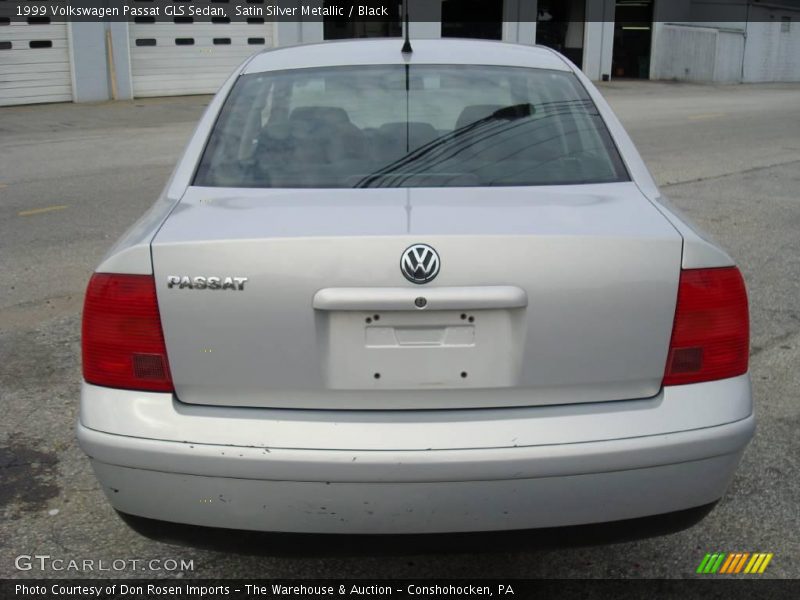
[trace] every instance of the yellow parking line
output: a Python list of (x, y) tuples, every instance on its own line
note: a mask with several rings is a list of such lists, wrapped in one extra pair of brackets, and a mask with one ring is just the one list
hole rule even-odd
[(42, 214), (50, 212), (62, 210), (66, 209), (69, 205), (55, 205), (52, 206), (18, 212), (18, 216), (24, 217)]

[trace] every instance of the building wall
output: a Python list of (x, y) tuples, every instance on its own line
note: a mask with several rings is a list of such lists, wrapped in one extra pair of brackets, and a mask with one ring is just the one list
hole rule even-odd
[(712, 28), (666, 24), (661, 27), (654, 48), (651, 75), (651, 79), (669, 79), (689, 81), (712, 81), (714, 77), (718, 31)]
[(654, 43), (651, 79), (688, 81), (695, 82), (734, 83), (741, 81), (741, 76), (745, 37), (743, 30), (717, 28), (685, 24), (661, 24)]
[(721, 29), (718, 33), (716, 52), (716, 60), (714, 77), (711, 81), (718, 83), (728, 84), (739, 83), (741, 80), (746, 38), (744, 32), (740, 30), (731, 30)]
[[(777, 0), (759, 6), (745, 0), (655, 0), (650, 78), (658, 79), (722, 83), (784, 81), (800, 81), (800, 0)], [(132, 68), (130, 24), (126, 23), (70, 23), (69, 28), (72, 95), (77, 102), (132, 98), (135, 94)], [(584, 47), (582, 69), (593, 80), (610, 79), (613, 54), (616, 0), (586, 0), (586, 21), (570, 29), (574, 35), (582, 29)], [(502, 40), (531, 45), (536, 42), (536, 22), (539, 0), (502, 0), (504, 12)], [(283, 46), (322, 41), (323, 25), (320, 21), (269, 23), (264, 36), (270, 45)], [(442, 28), (440, 20), (428, 22), (411, 21), (410, 28), (412, 38), (439, 38)], [(716, 23), (697, 20), (709, 18), (721, 3), (732, 8), (739, 21)], [(415, 7), (428, 6), (437, 0), (409, 0), (409, 10), (413, 14)], [(6, 104), (13, 103), (13, 98), (7, 98)]]
[(72, 55), (74, 79), (73, 95), (76, 102), (99, 101), (109, 99), (109, 84), (106, 53), (105, 30), (104, 24), (75, 22), (71, 24)]
[(74, 101), (74, 79), (71, 33), (67, 23), (40, 23), (15, 22), (0, 24), (0, 30), (0, 106), (46, 102)]
[(614, 36), (615, 0), (588, 0), (586, 8), (586, 20), (584, 32), (584, 57), (582, 69), (590, 79), (596, 80), (610, 79), (612, 63)]
[[(800, 11), (793, 14), (778, 13), (778, 18), (769, 22), (752, 22), (748, 24), (746, 48), (744, 53), (743, 82), (800, 82)], [(792, 20), (785, 24), (779, 17), (788, 17)]]
[[(86, 22), (76, 22), (70, 24), (71, 29), (73, 70), (74, 100), (78, 102), (89, 102), (109, 100), (116, 94), (116, 99), (129, 99), (133, 97), (130, 80), (130, 62), (128, 46), (128, 24), (123, 22), (100, 23)], [(113, 56), (113, 61), (109, 62), (109, 56)]]
[[(677, 3), (655, 17), (662, 22), (655, 23), (651, 78), (713, 83), (800, 81), (800, 3), (789, 6), (785, 0), (779, 0), (760, 6), (740, 0), (729, 0), (724, 3), (728, 9), (727, 17), (740, 19), (736, 21), (714, 22), (709, 20), (720, 4), (711, 0), (675, 0), (684, 3), (682, 13)], [(666, 4), (661, 0), (662, 9)]]

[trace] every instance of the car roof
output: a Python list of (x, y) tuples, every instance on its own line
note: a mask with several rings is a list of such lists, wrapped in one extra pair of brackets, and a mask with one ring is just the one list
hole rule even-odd
[(454, 39), (438, 39), (412, 40), (413, 53), (407, 55), (400, 52), (404, 41), (400, 38), (382, 38), (324, 42), (320, 43), (277, 48), (265, 51), (253, 57), (243, 70), (243, 74), (259, 73), (267, 71), (355, 65), (404, 64), (454, 64), (487, 65), (537, 68), (564, 71), (571, 71), (570, 67), (558, 54), (545, 47), (480, 40)]

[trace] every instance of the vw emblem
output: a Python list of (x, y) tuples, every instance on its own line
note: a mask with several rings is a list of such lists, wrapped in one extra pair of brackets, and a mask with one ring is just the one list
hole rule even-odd
[(425, 284), (435, 279), (439, 272), (440, 268), (440, 259), (438, 254), (432, 247), (425, 244), (414, 244), (405, 250), (401, 259), (401, 270), (404, 276), (411, 282), (417, 284)]

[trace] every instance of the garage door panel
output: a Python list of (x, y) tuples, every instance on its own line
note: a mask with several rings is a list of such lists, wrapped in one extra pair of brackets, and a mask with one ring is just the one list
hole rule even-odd
[(150, 71), (161, 71), (175, 74), (176, 69), (182, 71), (187, 68), (196, 70), (201, 72), (208, 69), (219, 69), (229, 73), (250, 55), (248, 54), (221, 57), (205, 56), (171, 56), (168, 61), (163, 58), (138, 58), (131, 63), (134, 70), (140, 70), (137, 76), (148, 76)]
[(73, 95), (69, 48), (68, 23), (29, 24), (24, 22), (15, 22), (0, 28), (0, 56), (0, 105), (26, 104), (30, 103), (72, 101)]
[[(193, 68), (195, 69), (187, 69), (186, 76), (182, 81), (193, 83), (202, 78), (208, 85), (216, 85), (219, 81), (220, 77), (227, 77), (230, 73), (228, 69), (223, 68), (209, 69), (211, 68), (201, 69)], [(145, 76), (140, 77), (140, 81), (152, 81), (156, 80), (167, 81), (174, 81), (174, 75), (168, 71), (159, 71), (155, 70)]]
[(48, 94), (46, 95), (38, 94), (34, 96), (8, 98), (8, 99), (0, 98), (0, 106), (13, 106), (27, 104), (72, 102), (72, 94), (70, 90), (70, 94), (60, 94), (56, 95)]
[(41, 85), (46, 85), (49, 83), (56, 84), (60, 82), (65, 85), (71, 85), (71, 80), (69, 74), (57, 71), (36, 72), (26, 69), (21, 72), (11, 73), (13, 72), (6, 72), (0, 75), (0, 84), (8, 84), (9, 87), (14, 87), (14, 83), (36, 82)]
[(166, 32), (170, 33), (175, 31), (182, 32), (197, 32), (201, 33), (235, 31), (233, 30), (254, 29), (263, 28), (266, 24), (228, 23), (212, 23), (207, 21), (203, 22), (198, 21), (193, 23), (171, 23), (167, 22), (149, 23), (135, 23), (130, 27), (138, 34), (162, 33)]
[[(155, 52), (168, 52), (174, 49), (182, 49), (193, 48), (211, 51), (224, 51), (231, 48), (240, 49), (248, 49), (252, 52), (257, 52), (265, 48), (265, 43), (250, 43), (246, 40), (237, 40), (231, 37), (223, 36), (213, 38), (194, 36), (196, 37), (176, 38), (166, 38), (162, 37), (150, 38), (137, 38), (138, 41), (146, 40), (149, 45), (141, 45), (137, 46), (137, 50)], [(178, 44), (175, 40), (179, 40), (184, 39), (192, 40), (193, 43)], [(226, 40), (226, 43), (219, 42), (220, 39)], [(265, 38), (257, 38), (260, 40), (264, 39), (266, 42)]]
[(0, 30), (0, 39), (14, 42), (19, 41), (44, 40), (59, 40), (66, 41), (68, 38), (65, 28), (63, 31), (57, 30), (52, 30), (44, 31), (31, 26), (33, 29), (26, 29), (18, 27), (13, 28), (4, 26)]
[[(3, 31), (0, 29), (0, 41), (11, 43), (11, 48), (0, 51), (0, 64), (4, 64), (6, 56), (11, 56), (20, 52), (26, 52), (37, 53), (47, 57), (53, 60), (59, 59), (64, 62), (69, 62), (69, 41), (46, 38), (36, 38), (28, 40), (8, 40), (2, 35)], [(47, 44), (46, 46), (39, 44)]]
[(245, 57), (263, 50), (265, 46), (214, 46), (210, 47), (194, 46), (173, 46), (169, 47), (161, 47), (139, 48), (131, 60), (135, 62), (141, 59), (168, 60), (179, 58), (184, 58), (198, 60), (202, 59), (225, 58), (232, 56), (236, 58)]
[(212, 93), (216, 91), (235, 68), (252, 55), (272, 45), (272, 24), (265, 24), (196, 22), (192, 23), (131, 23), (130, 28), (130, 56), (134, 95), (138, 97), (149, 96)]
[[(27, 62), (23, 62), (16, 64), (7, 64), (0, 58), (0, 79), (5, 75), (9, 75), (21, 73), (28, 73), (32, 72)], [(41, 64), (35, 71), (38, 73), (56, 73), (69, 75), (69, 62), (57, 63), (59, 62), (49, 62)]]
[(173, 75), (166, 73), (155, 73), (141, 78), (141, 82), (146, 82), (151, 85), (155, 82), (161, 82), (164, 84), (174, 83), (172, 84), (184, 83), (187, 85), (196, 87), (197, 85), (212, 86), (218, 85), (219, 77), (225, 75), (226, 71), (219, 70), (215, 72), (199, 71), (189, 73), (193, 77), (186, 78), (180, 82), (174, 82)]
[(216, 92), (218, 88), (214, 88), (207, 84), (202, 85), (198, 84), (183, 84), (173, 85), (168, 93), (163, 93), (163, 82), (154, 83), (150, 85), (146, 82), (142, 82), (142, 96), (147, 97), (163, 97), (172, 96), (195, 95), (205, 95)]
[[(9, 100), (18, 100), (22, 98), (40, 98), (39, 102), (55, 102), (50, 98), (61, 98), (60, 102), (67, 102), (72, 100), (72, 86), (68, 85), (40, 85), (27, 87), (11, 88), (5, 90), (4, 97)], [(23, 104), (18, 102), (14, 102), (11, 104)]]
[(69, 61), (68, 57), (64, 58), (57, 53), (50, 52), (47, 50), (28, 50), (16, 52), (12, 50), (4, 52), (0, 55), (0, 73), (2, 73), (6, 65), (23, 65), (27, 64), (40, 65), (45, 68), (51, 68), (55, 65), (60, 65), (60, 70), (65, 70), (69, 73)]
[(160, 97), (192, 95), (206, 95), (210, 93), (215, 93), (218, 88), (213, 88), (208, 85), (190, 85), (192, 84), (170, 86), (168, 94), (163, 92), (163, 83), (160, 82), (156, 84), (150, 85), (143, 81), (140, 95), (143, 97)]

